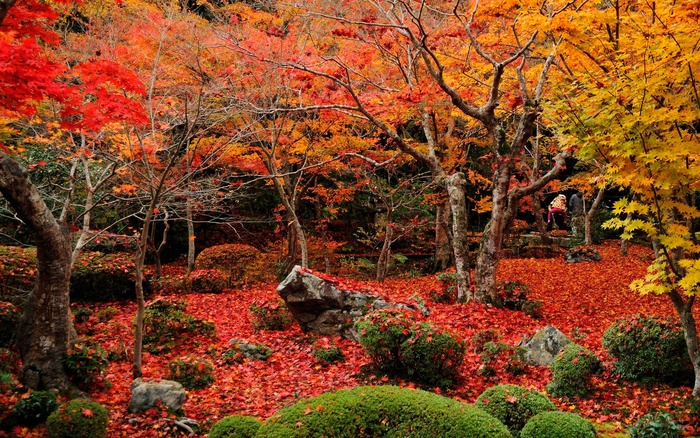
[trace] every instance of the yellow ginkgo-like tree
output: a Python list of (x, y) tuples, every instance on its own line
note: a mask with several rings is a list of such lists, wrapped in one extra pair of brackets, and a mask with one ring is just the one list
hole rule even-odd
[(700, 183), (700, 88), (697, 75), (700, 70), (700, 41), (697, 30), (700, 26), (700, 1), (680, 2), (663, 0), (654, 2), (614, 0), (601, 3), (597, 8), (579, 16), (580, 33), (573, 34), (562, 57), (563, 65), (570, 74), (570, 80), (561, 88), (558, 103), (558, 130), (562, 141), (575, 148), (579, 158), (606, 163), (604, 174), (607, 181), (628, 191), (631, 196), (616, 203), (615, 212), (620, 217), (609, 224), (624, 229), (623, 237), (631, 237), (635, 232), (649, 237), (655, 249), (655, 257), (645, 278), (634, 281), (631, 287), (641, 293), (666, 294), (673, 303), (684, 329), (688, 350), (696, 375), (693, 396), (700, 400), (700, 354), (696, 323), (692, 313), (694, 302), (700, 293), (700, 245), (697, 234), (700, 212), (697, 196)]

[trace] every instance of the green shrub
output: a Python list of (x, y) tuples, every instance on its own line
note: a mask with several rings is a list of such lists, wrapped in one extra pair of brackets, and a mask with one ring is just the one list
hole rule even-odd
[(457, 374), (459, 367), (463, 361), (466, 348), (465, 342), (445, 331), (437, 328), (433, 324), (425, 322), (413, 328), (412, 336), (401, 345), (401, 361), (410, 379), (427, 385), (445, 387), (451, 386), (454, 378)]
[(212, 293), (214, 294), (221, 293), (227, 285), (227, 280), (222, 276), (220, 272), (214, 269), (202, 269), (191, 272), (187, 280), (187, 290), (193, 293)]
[(359, 341), (369, 356), (374, 366), (383, 372), (392, 373), (401, 373), (404, 369), (401, 359), (401, 345), (411, 337), (413, 326), (413, 322), (408, 311), (393, 309), (386, 309), (371, 312), (356, 322), (354, 327), (359, 335)]
[(318, 348), (312, 350), (312, 355), (318, 359), (322, 362), (326, 364), (332, 364), (338, 362), (344, 362), (345, 358), (341, 350), (337, 347), (329, 347), (327, 348)]
[(682, 437), (682, 429), (681, 425), (674, 422), (669, 414), (665, 412), (658, 412), (656, 413), (650, 413), (640, 417), (636, 424), (629, 429), (630, 438), (678, 438)]
[(87, 308), (77, 308), (72, 312), (74, 317), (75, 323), (79, 324), (84, 322), (87, 321), (92, 314), (91, 310)]
[(104, 254), (97, 252), (91, 253), (85, 252), (80, 256), (73, 269), (70, 281), (70, 293), (71, 301), (101, 302), (131, 299), (135, 298), (135, 267), (132, 254), (127, 253), (113, 254)]
[(327, 393), (301, 402), (281, 410), (266, 421), (258, 432), (258, 437), (332, 437), (336, 438), (375, 437), (468, 437), (472, 438), (491, 437), (512, 437), (506, 427), (492, 416), (475, 407), (425, 391), (389, 386), (370, 387), (366, 386)]
[(167, 352), (186, 339), (188, 335), (199, 334), (213, 338), (215, 331), (215, 327), (213, 323), (195, 318), (185, 312), (186, 302), (181, 300), (172, 300), (158, 299), (147, 305), (144, 313), (143, 334), (143, 341), (144, 349), (155, 354)]
[(118, 309), (110, 306), (99, 310), (97, 314), (98, 321), (103, 322), (107, 322), (111, 320), (118, 314)]
[(213, 364), (207, 360), (196, 357), (192, 355), (190, 355), (170, 361), (168, 365), (169, 371), (169, 379), (179, 382), (184, 388), (191, 389), (196, 389), (203, 388), (213, 383), (215, 379), (212, 374), (214, 370)]
[(482, 365), (479, 369), (479, 374), (487, 377), (491, 377), (497, 375), (497, 365), (502, 366), (503, 370), (513, 375), (523, 374), (526, 366), (524, 359), (526, 350), (522, 347), (516, 346), (511, 346), (501, 342), (486, 342), (481, 348), (481, 357)]
[(551, 411), (538, 414), (531, 418), (523, 428), (520, 434), (520, 438), (594, 438), (596, 435), (596, 429), (591, 423), (576, 414), (558, 411)]
[(431, 300), (436, 303), (441, 303), (452, 304), (456, 302), (457, 298), (457, 273), (441, 273), (435, 276), (440, 283), (440, 290), (431, 292), (430, 297)]
[(184, 275), (165, 275), (153, 281), (153, 289), (163, 294), (180, 294), (187, 291), (187, 277)]
[(9, 302), (0, 302), (0, 347), (4, 348), (9, 347), (14, 344), (14, 336), (16, 332), (21, 315), (19, 309)]
[(105, 382), (104, 377), (104, 373), (109, 363), (108, 354), (99, 344), (89, 340), (84, 340), (73, 344), (68, 350), (63, 362), (66, 373), (79, 388), (86, 390), (98, 383)]
[(12, 409), (10, 417), (16, 424), (26, 427), (32, 427), (45, 422), (49, 415), (57, 409), (59, 405), (55, 394), (48, 391), (32, 391), (27, 397), (20, 400)]
[(245, 358), (264, 361), (268, 359), (273, 352), (267, 345), (257, 345), (235, 339), (233, 339), (229, 342), (233, 347), (222, 354), (222, 358), (226, 364), (242, 363)]
[(537, 318), (540, 316), (539, 311), (542, 305), (541, 301), (537, 300), (530, 300), (531, 289), (524, 283), (507, 281), (499, 284), (498, 288), (499, 298), (503, 307), (507, 309), (522, 311), (532, 318)]
[(495, 343), (499, 341), (501, 337), (501, 333), (497, 330), (492, 328), (488, 328), (490, 329), (476, 331), (472, 337), (471, 340), (473, 347), (475, 353), (480, 353), (484, 350), (486, 343)]
[(20, 304), (24, 302), (25, 297), (32, 288), (35, 283), (37, 262), (36, 255), (36, 248), (25, 248), (0, 246), (0, 300), (6, 301), (10, 301), (16, 304)]
[(47, 418), (47, 430), (49, 438), (103, 438), (107, 435), (108, 411), (98, 403), (77, 399), (61, 405)]
[(285, 330), (293, 321), (291, 314), (282, 299), (272, 299), (252, 303), (249, 309), (251, 316), (251, 323), (256, 330)]
[(550, 365), (552, 373), (553, 380), (548, 387), (548, 391), (553, 395), (558, 397), (571, 396), (584, 396), (588, 393), (590, 378), (593, 374), (600, 372), (601, 368), (600, 360), (589, 350), (575, 343), (570, 343), (565, 346), (561, 352)]
[(642, 381), (657, 381), (673, 383), (684, 383), (692, 381), (694, 375), (692, 365), (689, 358), (682, 328), (679, 323), (669, 318), (634, 315), (620, 320), (607, 329), (603, 336), (602, 344), (617, 361), (614, 366), (614, 370), (623, 380)]
[(247, 283), (252, 282), (262, 281), (269, 278), (270, 274), (273, 270), (265, 267), (266, 257), (257, 249), (251, 246), (242, 244), (224, 244), (226, 245), (213, 246), (202, 250), (195, 260), (195, 269), (213, 269), (219, 271), (228, 284), (228, 286), (241, 286)]
[(475, 406), (481, 409), (497, 418), (510, 430), (513, 435), (517, 437), (522, 429), (528, 421), (532, 417), (543, 412), (553, 411), (557, 408), (545, 395), (539, 392), (515, 385), (498, 385), (489, 388), (482, 393), (475, 402)]
[(208, 434), (208, 438), (254, 438), (260, 428), (262, 423), (253, 417), (247, 416), (234, 415), (225, 418), (214, 424)]
[(411, 380), (428, 385), (450, 386), (463, 360), (466, 347), (463, 341), (429, 323), (414, 323), (409, 311), (394, 309), (383, 309), (369, 313), (355, 323), (355, 329), (359, 335), (359, 341), (377, 369), (385, 373), (405, 376)]

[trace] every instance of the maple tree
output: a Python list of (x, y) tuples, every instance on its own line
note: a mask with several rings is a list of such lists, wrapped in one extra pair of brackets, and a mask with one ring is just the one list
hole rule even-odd
[(694, 398), (700, 399), (700, 351), (696, 323), (692, 312), (700, 281), (700, 248), (697, 243), (697, 225), (700, 214), (695, 199), (698, 187), (698, 161), (700, 99), (697, 74), (700, 64), (696, 32), (700, 17), (700, 3), (612, 1), (586, 11), (577, 34), (573, 33), (566, 52), (566, 61), (571, 77), (560, 89), (562, 99), (570, 99), (569, 105), (557, 105), (567, 110), (559, 115), (558, 128), (563, 142), (577, 149), (576, 153), (584, 160), (599, 159), (606, 164), (603, 173), (605, 181), (625, 189), (633, 196), (617, 201), (614, 212), (620, 216), (610, 224), (623, 229), (623, 239), (638, 233), (651, 239), (655, 249), (655, 257), (645, 277), (632, 283), (631, 287), (642, 294), (653, 293), (666, 295), (673, 304), (685, 331), (688, 351), (695, 370)]
[[(390, 140), (389, 147), (412, 157), (430, 169), (434, 182), (447, 190), (452, 212), (454, 254), (458, 277), (460, 300), (473, 299), (495, 303), (495, 276), (507, 218), (513, 215), (519, 199), (543, 188), (564, 166), (564, 153), (555, 157), (553, 168), (528, 186), (509, 191), (511, 177), (530, 138), (540, 110), (539, 106), (548, 72), (555, 58), (558, 40), (555, 31), (574, 4), (553, 5), (547, 10), (536, 5), (505, 4), (468, 7), (460, 2), (435, 4), (388, 2), (341, 3), (331, 6), (322, 2), (305, 4), (308, 14), (295, 9), (285, 10), (284, 32), (267, 27), (260, 36), (270, 48), (284, 43), (285, 50), (260, 52), (260, 41), (236, 40), (236, 48), (251, 56), (299, 73), (309, 84), (298, 91), (309, 89), (310, 108), (331, 108), (360, 117), (380, 129)], [(470, 292), (465, 190), (467, 183), (460, 156), (464, 145), (450, 139), (455, 120), (477, 123), (484, 131), (493, 165), (491, 222), (487, 225), (477, 261), (476, 292)], [(408, 121), (420, 127), (420, 138), (407, 134), (405, 127)], [(389, 99), (396, 102), (396, 106), (390, 108), (382, 104)], [(485, 25), (491, 16), (499, 17), (492, 25)]]
[[(79, 132), (94, 133), (106, 124), (116, 121), (137, 122), (143, 120), (140, 106), (132, 100), (130, 94), (139, 92), (139, 84), (115, 63), (99, 60), (76, 64), (70, 69), (50, 58), (40, 46), (39, 41), (52, 47), (60, 44), (57, 36), (49, 27), (58, 16), (48, 4), (27, 0), (17, 5), (12, 2), (3, 2), (0, 11), (1, 58), (0, 79), (3, 97), (0, 101), (0, 111), (5, 119), (26, 117), (34, 114), (38, 103), (50, 99), (58, 104), (62, 127)], [(71, 391), (72, 387), (66, 378), (61, 361), (66, 351), (71, 329), (68, 289), (71, 261), (71, 248), (65, 227), (56, 220), (25, 173), (9, 155), (11, 151), (6, 145), (0, 155), (0, 190), (22, 219), (35, 234), (37, 242), (37, 282), (25, 303), (17, 341), (23, 363), (22, 380), (28, 386), (34, 388), (56, 388), (63, 391)], [(65, 76), (74, 78), (74, 83), (64, 80)]]

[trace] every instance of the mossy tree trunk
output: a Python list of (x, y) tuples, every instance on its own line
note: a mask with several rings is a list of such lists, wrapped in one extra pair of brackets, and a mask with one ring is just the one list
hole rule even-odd
[(22, 361), (20, 380), (26, 386), (33, 389), (54, 389), (70, 393), (75, 389), (70, 383), (64, 371), (62, 360), (66, 355), (70, 334), (71, 322), (69, 308), (69, 286), (71, 259), (71, 245), (67, 228), (56, 220), (23, 169), (5, 153), (0, 152), (0, 192), (15, 210), (20, 218), (32, 231), (36, 239), (37, 251), (37, 277), (35, 285), (25, 303), (16, 338), (16, 342)]

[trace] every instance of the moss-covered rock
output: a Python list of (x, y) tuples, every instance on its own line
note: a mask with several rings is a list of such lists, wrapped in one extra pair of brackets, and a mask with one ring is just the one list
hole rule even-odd
[(543, 394), (517, 385), (498, 385), (487, 389), (478, 397), (475, 405), (501, 421), (511, 432), (514, 436), (518, 436), (519, 432), (523, 428), (530, 418), (540, 413), (557, 410), (555, 406), (549, 398)]
[(392, 386), (369, 387), (365, 386), (332, 392), (300, 402), (282, 410), (268, 419), (258, 431), (257, 437), (332, 437), (336, 438), (375, 437), (462, 437), (479, 438), (483, 437), (506, 438), (512, 436), (507, 428), (498, 420), (480, 409), (454, 400), (421, 390), (414, 390)]
[(596, 435), (595, 427), (589, 422), (576, 414), (557, 411), (539, 413), (530, 419), (520, 433), (520, 438), (594, 438)]

